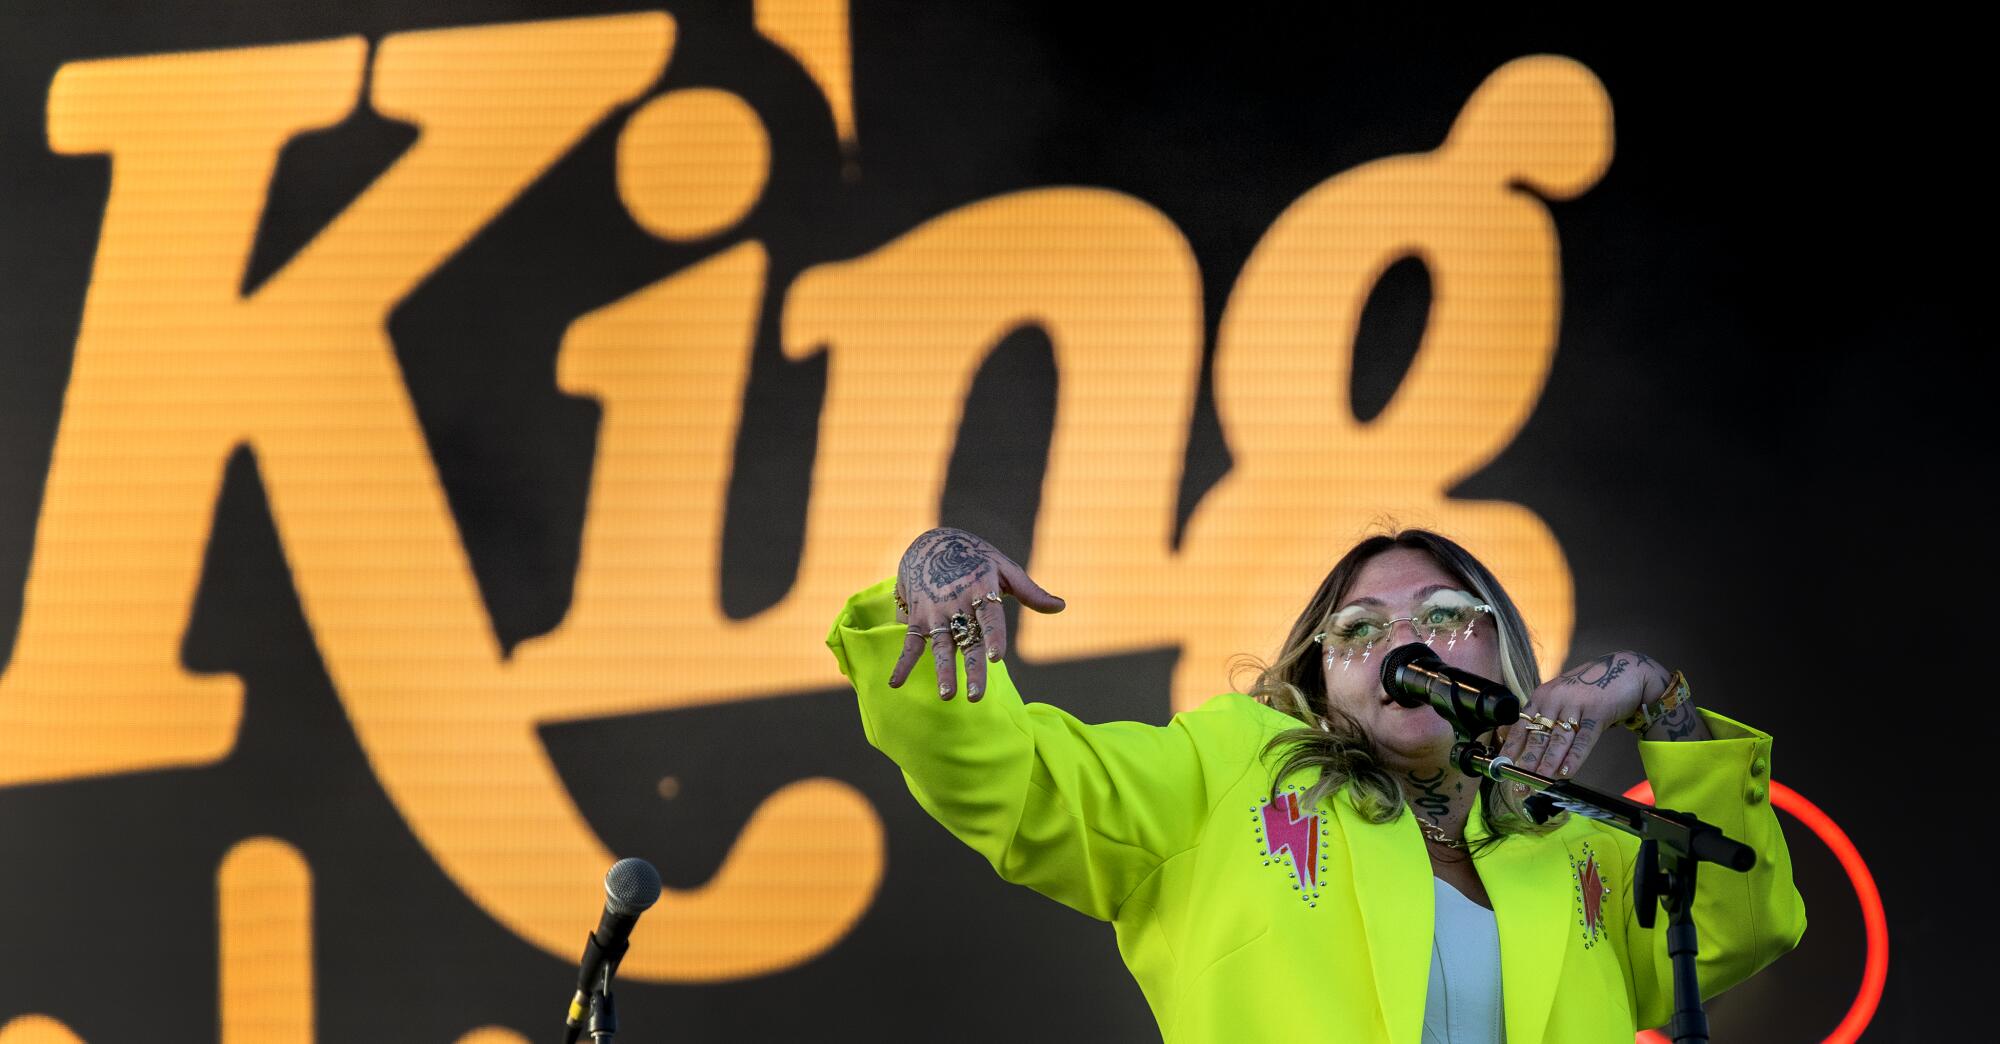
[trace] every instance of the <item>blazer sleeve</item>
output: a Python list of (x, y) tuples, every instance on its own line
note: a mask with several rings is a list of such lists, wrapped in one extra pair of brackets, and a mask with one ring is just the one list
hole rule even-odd
[[(1703, 741), (1640, 741), (1640, 755), (1660, 806), (1691, 812), (1754, 850), (1758, 861), (1749, 872), (1739, 873), (1710, 864), (1699, 868), (1695, 916), (1699, 939), (1698, 967), (1704, 996), (1709, 998), (1745, 980), (1796, 946), (1806, 926), (1804, 904), (1794, 884), (1788, 848), (1769, 798), (1772, 736), (1713, 712), (1701, 710), (1714, 739)], [(1674, 1011), (1671, 961), (1666, 946), (1667, 913), (1659, 909), (1650, 932), (1636, 925), (1636, 911), (1628, 904), (1626, 924), (1636, 1016), (1641, 1027), (1663, 1026)]]
[(851, 597), (829, 633), (828, 644), (857, 694), (866, 738), (900, 767), (910, 791), (930, 815), (989, 861), (1002, 878), (1027, 886), (1095, 918), (1113, 920), (1123, 902), (1163, 860), (1195, 845), (1213, 801), (1255, 761), (1254, 717), (1228, 713), (1228, 696), (1162, 727), (1129, 722), (1088, 725), (1049, 705), (1024, 703), (1002, 663), (989, 664), (987, 692), (977, 704), (964, 699), (963, 661), (958, 662), (958, 698), (939, 700), (934, 658), (927, 649), (900, 690), (886, 684), (908, 627), (895, 619), (891, 581), (883, 581)]

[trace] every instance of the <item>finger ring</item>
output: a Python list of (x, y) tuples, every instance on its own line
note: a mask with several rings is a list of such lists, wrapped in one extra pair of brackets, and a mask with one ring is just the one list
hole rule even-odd
[(951, 615), (948, 619), (947, 628), (953, 637), (955, 645), (962, 649), (977, 644), (981, 637), (981, 630), (976, 620), (962, 611)]
[(1001, 604), (1002, 598), (998, 592), (989, 592), (974, 600), (974, 607), (983, 602), (990, 602), (994, 604)]
[(1578, 727), (1579, 721), (1574, 718), (1560, 720), (1556, 724), (1566, 731), (1574, 731)]
[(951, 628), (947, 626), (940, 627), (931, 629), (928, 634), (933, 641), (939, 640), (938, 636), (942, 634), (947, 634), (951, 632)]
[(1541, 726), (1543, 731), (1553, 730), (1559, 723), (1555, 720), (1538, 713), (1532, 716), (1534, 721)]
[(908, 605), (900, 593), (900, 591), (892, 591), (892, 597), (899, 612), (901, 612), (907, 615), (908, 611)]

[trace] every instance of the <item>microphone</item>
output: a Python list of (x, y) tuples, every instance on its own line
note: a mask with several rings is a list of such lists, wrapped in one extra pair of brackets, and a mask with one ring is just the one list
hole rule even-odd
[(639, 916), (657, 902), (663, 889), (660, 875), (653, 865), (640, 858), (626, 858), (617, 862), (607, 873), (604, 884), (607, 897), (598, 928), (588, 936), (580, 964), (577, 992), (569, 1008), (565, 1024), (564, 1044), (575, 1044), (590, 1013), (592, 995), (601, 990), (608, 994), (609, 981), (629, 947), (629, 936)]
[(1427, 704), (1452, 724), (1462, 736), (1475, 736), (1502, 725), (1513, 724), (1520, 716), (1520, 701), (1505, 685), (1445, 664), (1425, 644), (1414, 642), (1398, 647), (1386, 655), (1382, 668), (1382, 684), (1389, 697), (1401, 706), (1414, 708)]

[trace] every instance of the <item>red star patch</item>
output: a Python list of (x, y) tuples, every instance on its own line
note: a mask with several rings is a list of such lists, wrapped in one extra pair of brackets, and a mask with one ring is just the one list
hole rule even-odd
[(1594, 944), (1603, 929), (1603, 899), (1609, 895), (1609, 888), (1603, 884), (1593, 853), (1586, 850), (1586, 859), (1576, 866), (1577, 880), (1586, 944)]

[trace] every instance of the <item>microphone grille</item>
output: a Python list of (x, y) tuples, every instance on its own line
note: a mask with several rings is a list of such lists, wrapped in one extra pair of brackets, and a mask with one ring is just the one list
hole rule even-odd
[(1403, 684), (1399, 676), (1407, 666), (1433, 670), (1444, 666), (1431, 649), (1420, 642), (1410, 642), (1393, 650), (1384, 656), (1381, 671), (1381, 683), (1384, 694), (1401, 706), (1412, 708), (1424, 706), (1427, 700), (1424, 684), (1412, 678), (1413, 684)]
[(1432, 650), (1420, 642), (1410, 642), (1391, 651), (1384, 658), (1382, 664), (1382, 675), (1386, 688), (1393, 689), (1396, 675), (1402, 668), (1416, 664), (1427, 666), (1440, 662)]
[(626, 858), (617, 862), (606, 875), (605, 888), (609, 907), (616, 913), (627, 916), (634, 916), (645, 911), (657, 902), (662, 890), (661, 878), (655, 867), (644, 859)]

